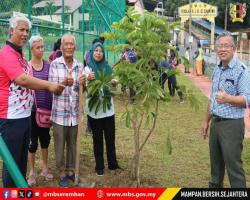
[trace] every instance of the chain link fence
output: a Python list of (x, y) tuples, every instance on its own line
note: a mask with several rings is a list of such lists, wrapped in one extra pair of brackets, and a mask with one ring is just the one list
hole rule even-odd
[[(29, 36), (35, 35), (39, 35), (44, 38), (45, 50), (44, 58), (48, 59), (49, 54), (53, 51), (53, 44), (65, 33), (70, 32), (75, 36), (77, 43), (77, 49), (75, 53), (75, 57), (82, 62), (85, 51), (90, 49), (91, 47), (92, 40), (98, 37), (101, 33), (111, 30), (111, 24), (115, 21), (119, 21), (125, 14), (125, 1), (113, 0), (57, 0), (21, 0), (17, 1), (13, 0), (1, 0), (0, 5), (0, 47), (3, 46), (8, 38), (9, 18), (17, 13), (21, 13), (27, 16), (32, 21), (32, 28)], [(117, 55), (107, 51), (106, 54), (106, 58), (110, 64), (113, 64)], [(26, 57), (30, 59), (30, 54), (28, 44), (24, 50)], [(108, 46), (108, 43), (104, 45)]]

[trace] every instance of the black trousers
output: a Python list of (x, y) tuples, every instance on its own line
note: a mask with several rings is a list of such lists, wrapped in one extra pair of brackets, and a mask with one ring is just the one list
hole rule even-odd
[[(28, 118), (14, 119), (0, 119), (0, 132), (2, 135), (3, 139), (6, 144), (16, 163), (20, 171), (24, 178), (26, 177), (27, 165), (28, 151), (28, 147), (30, 139), (30, 135), (31, 127), (30, 117), (26, 117)], [(3, 183), (3, 187), (7, 187), (12, 188), (17, 187), (11, 177), (9, 173), (5, 164), (3, 162), (2, 175)]]
[(31, 122), (32, 126), (31, 130), (31, 134), (29, 146), (29, 152), (31, 153), (35, 153), (37, 151), (38, 145), (38, 140), (39, 138), (41, 148), (44, 149), (48, 149), (49, 143), (50, 145), (50, 140), (51, 138), (49, 132), (50, 132), (50, 128), (43, 128), (38, 126), (36, 120), (35, 116), (36, 114), (37, 113), (33, 112), (31, 114)]
[(178, 90), (179, 88), (177, 84), (176, 76), (174, 74), (168, 77), (168, 86), (170, 95), (173, 96), (175, 95), (175, 90)]
[(118, 165), (116, 158), (115, 137), (115, 119), (114, 115), (112, 116), (99, 119), (95, 119), (88, 116), (89, 123), (93, 133), (93, 141), (94, 153), (96, 164), (95, 170), (100, 170), (104, 169), (104, 160), (103, 151), (104, 153), (103, 135), (104, 135), (106, 147), (107, 156), (108, 168), (111, 169), (115, 169), (119, 166)]
[(168, 77), (168, 82), (169, 94), (172, 96), (176, 95), (175, 94), (175, 90), (176, 90), (180, 100), (183, 100), (183, 94), (181, 90), (180, 89), (180, 88), (177, 83), (176, 75), (174, 74)]
[(164, 90), (164, 86), (166, 81), (167, 81), (168, 77), (167, 73), (163, 72), (160, 77), (160, 83), (163, 90)]

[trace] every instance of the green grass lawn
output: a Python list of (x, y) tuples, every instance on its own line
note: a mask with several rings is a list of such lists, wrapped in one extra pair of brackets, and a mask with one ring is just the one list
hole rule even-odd
[[(207, 187), (210, 175), (209, 157), (208, 140), (204, 140), (200, 135), (202, 122), (207, 105), (208, 99), (199, 92), (182, 73), (178, 78), (179, 84), (185, 85), (196, 90), (196, 94), (202, 103), (200, 110), (196, 111), (192, 109), (187, 101), (183, 104), (179, 104), (177, 96), (174, 97), (170, 103), (161, 103), (160, 106), (156, 129), (146, 145), (141, 155), (141, 167), (140, 171), (142, 187)], [(106, 169), (104, 177), (96, 177), (94, 170), (95, 165), (92, 148), (92, 140), (91, 136), (86, 136), (82, 137), (81, 147), (80, 176), (88, 181), (94, 181), (97, 187), (135, 187), (135, 182), (130, 179), (130, 167), (133, 150), (133, 132), (125, 127), (124, 123), (120, 123), (119, 117), (124, 109), (123, 103), (119, 99), (119, 95), (115, 97), (116, 111), (116, 141), (117, 157), (121, 166), (126, 170), (119, 174), (115, 174)], [(244, 145), (243, 159), (247, 182), (247, 186), (250, 187), (250, 140), (245, 138)], [(50, 147), (50, 153), (49, 166), (56, 177), (54, 152), (53, 147), (53, 136)], [(44, 181), (40, 177), (37, 187), (58, 187), (57, 179), (51, 182)], [(169, 134), (170, 136), (173, 149), (171, 155), (168, 154), (167, 143), (167, 138)], [(37, 158), (37, 170), (41, 171), (38, 160)], [(229, 188), (229, 183), (226, 177), (225, 186)]]

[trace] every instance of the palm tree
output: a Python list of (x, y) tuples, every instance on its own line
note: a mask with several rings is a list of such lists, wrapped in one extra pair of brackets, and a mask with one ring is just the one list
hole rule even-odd
[(49, 1), (46, 2), (46, 6), (45, 10), (46, 8), (46, 12), (49, 16), (50, 14), (50, 18), (52, 21), (52, 16), (54, 12), (56, 7), (53, 1), (51, 0)]

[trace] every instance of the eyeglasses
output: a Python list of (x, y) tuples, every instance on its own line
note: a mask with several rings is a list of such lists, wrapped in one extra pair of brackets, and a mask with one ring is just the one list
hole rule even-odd
[(234, 46), (230, 44), (217, 44), (216, 47), (216, 49), (220, 50), (224, 49), (225, 50), (229, 50)]

